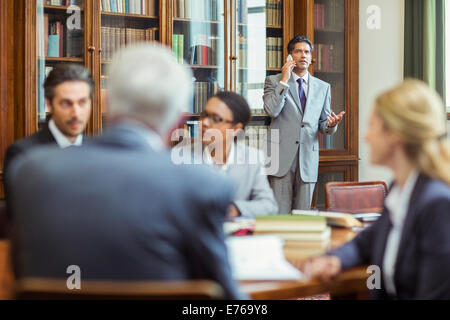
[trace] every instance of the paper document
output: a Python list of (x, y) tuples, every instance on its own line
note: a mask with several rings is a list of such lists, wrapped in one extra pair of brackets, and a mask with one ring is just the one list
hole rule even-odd
[(283, 240), (276, 236), (250, 236), (246, 237), (231, 237), (226, 240), (229, 258), (232, 270), (234, 280), (300, 280), (302, 277), (302, 273), (290, 264), (285, 258), (283, 250)]

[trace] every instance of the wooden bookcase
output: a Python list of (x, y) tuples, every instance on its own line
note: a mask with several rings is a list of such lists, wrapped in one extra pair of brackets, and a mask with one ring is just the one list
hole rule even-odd
[[(13, 141), (36, 132), (45, 116), (45, 110), (42, 104), (42, 85), (45, 68), (67, 62), (83, 64), (91, 71), (96, 85), (93, 100), (93, 113), (87, 129), (87, 134), (96, 135), (101, 133), (106, 109), (105, 90), (108, 79), (106, 69), (113, 50), (127, 43), (127, 29), (153, 30), (153, 39), (173, 48), (180, 58), (180, 62), (191, 65), (196, 82), (211, 82), (209, 89), (203, 90), (197, 89), (197, 96), (201, 91), (204, 96), (195, 110), (195, 99), (188, 119), (195, 122), (206, 99), (218, 89), (233, 90), (245, 96), (253, 110), (252, 125), (266, 125), (271, 121), (262, 111), (262, 96), (264, 80), (267, 75), (278, 73), (287, 55), (287, 44), (294, 35), (305, 34), (316, 44), (316, 48), (332, 45), (342, 51), (334, 63), (340, 68), (329, 70), (319, 67), (318, 56), (309, 72), (333, 85), (340, 94), (331, 107), (336, 111), (346, 110), (345, 123), (341, 124), (335, 140), (327, 145), (323, 142), (320, 154), (320, 181), (317, 188), (323, 188), (324, 182), (335, 179), (358, 180), (358, 0), (331, 0), (325, 2), (338, 2), (339, 13), (332, 20), (330, 16), (331, 9), (327, 7), (324, 14), (332, 21), (337, 21), (338, 25), (326, 26), (320, 25), (316, 7), (324, 4), (325, 0), (263, 0), (259, 5), (252, 7), (249, 0), (154, 0), (155, 5), (150, 14), (149, 5), (141, 15), (129, 12), (109, 12), (101, 9), (107, 0), (74, 0), (79, 4), (81, 16), (81, 29), (78, 34), (79, 52), (67, 54), (68, 47), (62, 49), (62, 55), (49, 58), (41, 35), (47, 13), (49, 23), (59, 20), (65, 23), (70, 16), (67, 6), (44, 5), (44, 0), (5, 0), (0, 3), (1, 15), (6, 17), (1, 20), (0, 46), (1, 122), (1, 164), (7, 146)], [(206, 50), (206, 59), (195, 56), (195, 50)], [(178, 51), (180, 42), (184, 51)], [(190, 3), (190, 10), (185, 7)]]

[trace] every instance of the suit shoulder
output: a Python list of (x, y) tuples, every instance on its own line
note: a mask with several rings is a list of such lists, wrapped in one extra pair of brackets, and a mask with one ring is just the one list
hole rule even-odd
[(277, 73), (279, 74), (271, 75), (270, 75), (266, 77), (266, 81), (279, 82), (281, 80), (282, 74), (283, 73)]
[(329, 83), (316, 77), (312, 76), (311, 77), (321, 86), (328, 87), (332, 86)]
[(427, 202), (442, 201), (448, 202), (450, 205), (450, 186), (446, 183), (440, 180), (436, 179), (429, 179), (426, 183), (422, 196), (423, 201)]

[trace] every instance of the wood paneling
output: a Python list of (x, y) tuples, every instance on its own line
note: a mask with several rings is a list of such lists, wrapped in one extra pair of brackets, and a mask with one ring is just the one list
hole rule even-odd
[(0, 1), (0, 199), (4, 198), (3, 183), (3, 176), (2, 171), (3, 167), (4, 155), (8, 145), (13, 142), (15, 137), (14, 128), (14, 103), (15, 99), (14, 88), (14, 70), (15, 66), (14, 62), (15, 34), (10, 30), (14, 30), (14, 9), (15, 1), (11, 0)]

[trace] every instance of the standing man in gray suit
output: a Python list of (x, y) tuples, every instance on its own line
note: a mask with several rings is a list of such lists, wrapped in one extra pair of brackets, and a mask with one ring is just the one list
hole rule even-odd
[(280, 213), (290, 213), (292, 209), (310, 209), (312, 197), (318, 174), (319, 154), (318, 132), (325, 134), (334, 134), (337, 130), (338, 123), (343, 119), (344, 111), (337, 115), (330, 108), (331, 97), (329, 84), (309, 74), (308, 69), (311, 64), (313, 45), (309, 39), (303, 36), (297, 36), (288, 43), (289, 55), (281, 73), (266, 78), (263, 97), (265, 110), (272, 118), (269, 132), (278, 130), (278, 136), (268, 134), (268, 144), (279, 143), (279, 166), (277, 172), (268, 177), (279, 206)]

